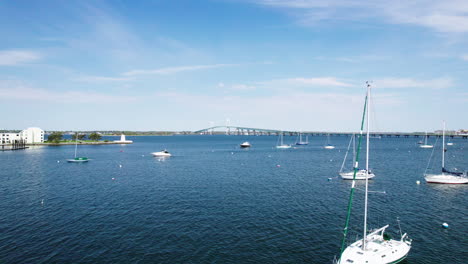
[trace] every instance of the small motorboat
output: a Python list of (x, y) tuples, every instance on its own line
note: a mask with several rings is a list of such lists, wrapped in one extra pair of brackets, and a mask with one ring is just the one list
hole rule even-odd
[(240, 145), (241, 148), (247, 148), (251, 147), (251, 144), (250, 143), (246, 141), (247, 142), (244, 142), (241, 144)]
[(155, 157), (168, 157), (172, 155), (165, 149), (163, 150), (162, 150), (159, 152), (154, 152), (150, 154), (153, 155)]

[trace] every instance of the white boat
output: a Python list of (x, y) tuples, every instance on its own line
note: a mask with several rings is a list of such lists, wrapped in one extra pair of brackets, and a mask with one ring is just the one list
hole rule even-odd
[(330, 134), (327, 134), (327, 144), (323, 147), (326, 149), (333, 149), (336, 147), (334, 146), (330, 143)]
[(432, 147), (434, 146), (427, 143), (428, 135), (427, 137), (427, 133), (426, 131), (425, 139), (423, 144), (420, 144), (420, 148), (427, 148), (425, 149), (434, 148)]
[(342, 178), (343, 179), (347, 180), (351, 180), (355, 179), (356, 180), (360, 180), (371, 179), (375, 177), (375, 174), (370, 171), (363, 169), (357, 171), (355, 176), (354, 177), (354, 172), (343, 172), (339, 173)]
[(442, 172), (439, 174), (427, 174), (425, 173), (424, 177), (426, 182), (428, 183), (447, 184), (464, 184), (468, 183), (468, 180), (467, 173), (449, 171), (445, 169), (445, 153), (448, 149), (445, 149), (445, 121), (443, 124), (443, 132), (442, 155)]
[[(368, 233), (367, 226), (368, 196), (368, 178), (365, 178), (365, 184), (363, 238), (356, 241), (347, 246), (347, 242), (348, 226), (351, 214), (352, 203), (356, 182), (353, 180), (350, 193), (345, 227), (343, 233), (343, 237), (339, 259), (334, 263), (345, 264), (361, 264), (365, 263), (374, 264), (381, 264), (397, 263), (405, 259), (411, 248), (411, 242), (406, 233), (401, 235), (400, 239), (392, 239), (385, 231), (389, 226), (389, 224)], [(370, 97), (370, 85), (368, 85), (365, 108), (363, 113), (367, 113), (367, 131), (369, 128), (369, 117), (368, 113)], [(360, 143), (358, 146), (355, 162), (354, 173), (358, 173), (358, 164), (360, 149)], [(364, 123), (362, 122), (359, 140), (362, 140), (362, 132)]]
[(168, 157), (172, 155), (165, 149), (158, 152), (154, 152), (150, 154), (153, 155), (155, 157)]
[(244, 142), (241, 144), (240, 145), (241, 148), (247, 148), (251, 147), (251, 144), (250, 143), (246, 141), (247, 142)]
[(355, 135), (352, 136), (349, 143), (347, 152), (346, 152), (339, 174), (342, 179), (349, 180), (360, 180), (371, 179), (375, 177), (375, 174), (370, 171), (369, 166), (369, 131), (367, 131), (367, 134), (366, 138), (367, 142), (366, 151), (366, 169), (358, 169), (356, 173), (354, 173), (354, 169), (351, 171), (347, 172), (343, 172), (343, 170), (350, 147), (352, 141), (353, 143), (353, 160), (357, 159), (356, 158), (355, 151)]
[(284, 144), (283, 139), (283, 132), (280, 132), (279, 139), (279, 144), (277, 144), (276, 148), (279, 149), (287, 149), (291, 148), (291, 145)]
[(448, 146), (452, 146), (455, 145), (451, 142), (448, 142), (447, 145)]
[(87, 162), (91, 159), (89, 159), (86, 157), (77, 157), (77, 153), (78, 139), (78, 133), (76, 133), (76, 140), (75, 145), (74, 158), (72, 159), (67, 159), (67, 162), (74, 163), (82, 163)]
[(302, 138), (302, 133), (299, 133), (298, 140), (295, 144), (298, 145), (307, 145), (309, 144), (308, 140), (308, 136), (306, 136), (306, 141), (303, 141)]

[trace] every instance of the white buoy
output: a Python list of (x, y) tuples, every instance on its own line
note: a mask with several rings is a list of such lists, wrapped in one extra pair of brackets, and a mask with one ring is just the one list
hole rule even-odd
[(122, 168), (122, 165), (120, 163), (119, 167)]
[(60, 163), (60, 160), (57, 160), (57, 163)]
[(332, 179), (333, 178), (328, 178), (328, 181), (331, 181)]
[(112, 178), (112, 180), (115, 180), (115, 178)]
[(448, 224), (444, 222), (442, 225), (442, 227), (447, 228), (450, 226)]
[(44, 199), (42, 199), (41, 202), (41, 206), (45, 205), (44, 204)]
[(418, 184), (419, 186), (420, 182), (419, 179), (418, 181), (417, 179), (416, 184)]

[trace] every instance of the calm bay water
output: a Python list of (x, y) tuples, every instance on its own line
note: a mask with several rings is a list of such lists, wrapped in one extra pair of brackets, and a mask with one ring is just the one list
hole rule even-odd
[[(310, 137), (310, 145), (288, 150), (278, 150), (274, 148), (277, 138), (273, 136), (174, 136), (170, 137), (126, 137), (136, 142), (132, 145), (80, 146), (77, 152), (94, 160), (84, 164), (68, 164), (65, 159), (73, 157), (74, 146), (36, 147), (22, 151), (0, 151), (0, 263), (330, 263), (339, 250), (351, 181), (340, 180), (337, 175), (348, 144), (349, 137), (332, 137), (332, 142), (337, 148), (333, 150), (321, 149), (327, 139), (323, 137)], [(468, 223), (467, 217), (468, 185), (426, 185), (422, 176), (432, 150), (419, 149), (414, 138), (372, 138), (371, 166), (377, 177), (369, 184), (372, 191), (383, 191), (370, 194), (369, 226), (374, 229), (389, 223), (394, 237), (399, 237), (396, 218), (400, 217), (402, 229), (413, 239), (413, 247), (405, 263), (466, 263)], [(468, 169), (468, 140), (456, 139), (446, 154), (448, 168)], [(363, 192), (357, 191), (351, 223), (351, 239), (361, 234)], [(153, 158), (149, 153), (166, 148), (174, 155), (166, 159)], [(440, 172), (440, 150), (436, 148), (431, 168)], [(239, 149), (238, 145), (247, 139), (252, 145), (252, 149)], [(444, 221), (450, 225), (449, 229), (440, 228)], [(296, 137), (285, 137), (292, 144)]]

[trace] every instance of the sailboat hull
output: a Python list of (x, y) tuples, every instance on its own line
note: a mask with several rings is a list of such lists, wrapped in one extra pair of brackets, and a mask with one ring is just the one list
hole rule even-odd
[[(372, 173), (369, 173), (365, 170), (361, 170), (357, 172), (356, 175), (355, 179), (357, 180), (361, 180), (370, 179), (374, 178), (376, 176)], [(349, 180), (353, 180), (354, 176), (354, 172), (342, 172), (344, 173), (339, 173), (342, 178), (342, 179)]]
[(433, 148), (433, 145), (420, 145), (420, 148), (425, 148), (426, 149)]
[(72, 163), (82, 163), (87, 162), (90, 160), (86, 158), (76, 158), (74, 159), (67, 159), (67, 162)]
[(467, 184), (468, 182), (468, 177), (452, 175), (448, 174), (425, 174), (425, 179), (427, 183), (446, 184)]
[(362, 247), (363, 240), (362, 239), (355, 242), (349, 246), (344, 250), (338, 263), (345, 264), (353, 263), (357, 264), (364, 263), (383, 264), (398, 263), (404, 260), (408, 254), (411, 248), (411, 241), (404, 234), (401, 240), (385, 239), (383, 234), (386, 227), (379, 229), (378, 233), (372, 233), (366, 236), (366, 247), (364, 251)]

